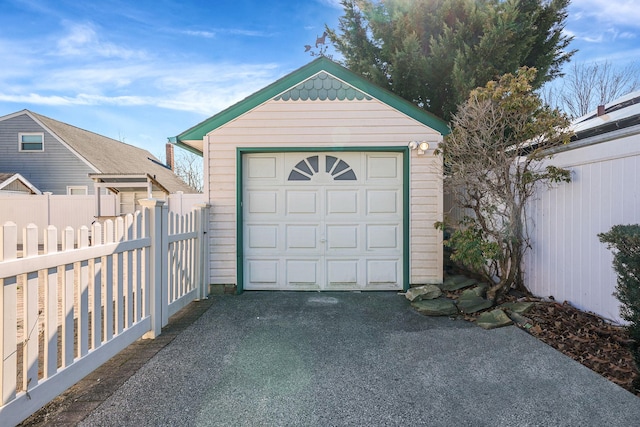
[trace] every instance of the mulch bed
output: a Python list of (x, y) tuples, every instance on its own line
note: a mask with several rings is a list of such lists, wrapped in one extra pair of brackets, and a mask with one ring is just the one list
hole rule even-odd
[(632, 382), (640, 375), (634, 364), (631, 352), (629, 348), (630, 340), (625, 328), (608, 323), (596, 315), (584, 312), (566, 303), (538, 301), (534, 307), (524, 315), (532, 321), (532, 326), (524, 329), (537, 338), (606, 378), (640, 397), (640, 389), (634, 389)]

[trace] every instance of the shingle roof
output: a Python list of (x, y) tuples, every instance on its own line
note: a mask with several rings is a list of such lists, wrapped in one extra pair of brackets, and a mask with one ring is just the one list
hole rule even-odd
[(619, 98), (604, 106), (604, 114), (600, 115), (595, 111), (577, 119), (572, 123), (572, 128), (576, 134), (576, 139), (583, 139), (592, 136), (598, 135), (620, 129), (626, 128), (640, 124), (640, 91), (635, 91)]
[(60, 139), (68, 145), (102, 174), (150, 174), (159, 183), (171, 193), (182, 191), (186, 193), (195, 193), (196, 191), (185, 183), (148, 151), (50, 118), (25, 109)]

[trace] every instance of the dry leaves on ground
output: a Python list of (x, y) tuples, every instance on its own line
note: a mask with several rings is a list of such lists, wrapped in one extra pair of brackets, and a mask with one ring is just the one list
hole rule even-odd
[(533, 326), (526, 330), (534, 336), (608, 379), (640, 397), (640, 390), (634, 390), (632, 383), (639, 374), (635, 367), (629, 345), (630, 341), (626, 330), (622, 327), (610, 324), (595, 315), (581, 311), (567, 303), (561, 304), (554, 302), (539, 302), (525, 315), (533, 321)]

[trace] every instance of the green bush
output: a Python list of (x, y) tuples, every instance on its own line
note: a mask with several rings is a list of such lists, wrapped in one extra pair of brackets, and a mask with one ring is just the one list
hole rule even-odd
[[(615, 250), (614, 255), (613, 266), (618, 276), (615, 296), (621, 303), (620, 313), (622, 318), (629, 322), (628, 329), (630, 337), (633, 341), (631, 347), (636, 367), (640, 368), (640, 224), (632, 225), (616, 225), (608, 232), (599, 234), (600, 241), (607, 244), (607, 248)], [(640, 389), (640, 378), (634, 383), (635, 389)]]

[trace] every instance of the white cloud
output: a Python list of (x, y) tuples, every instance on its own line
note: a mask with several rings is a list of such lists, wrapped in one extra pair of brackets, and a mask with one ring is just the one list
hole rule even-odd
[(215, 38), (218, 34), (237, 35), (251, 37), (272, 37), (274, 34), (261, 31), (250, 30), (239, 28), (218, 28), (220, 29), (208, 30), (190, 30), (180, 31), (180, 33), (191, 36), (206, 38)]
[(56, 54), (63, 56), (74, 56), (116, 58), (124, 59), (141, 58), (146, 56), (145, 52), (130, 49), (108, 42), (102, 41), (99, 37), (94, 25), (87, 23), (82, 24), (65, 22), (64, 24), (67, 29), (67, 34), (57, 41), (57, 50)]
[(582, 21), (591, 28), (597, 28), (596, 23), (606, 23), (614, 25), (622, 25), (640, 29), (640, 9), (637, 0), (573, 0), (569, 7), (569, 21)]
[(213, 38), (217, 35), (213, 32), (207, 31), (194, 31), (186, 30), (188, 31), (183, 31), (183, 34), (200, 37), (207, 38)]
[(319, 3), (322, 4), (327, 5), (334, 8), (342, 10), (342, 5), (340, 4), (340, 0), (319, 0)]
[[(62, 106), (84, 105), (89, 106), (151, 106), (174, 110), (212, 114), (229, 106), (274, 81), (279, 77), (276, 64), (208, 64), (192, 65), (187, 73), (179, 67), (172, 68), (162, 67), (154, 63), (148, 63), (105, 70), (100, 68), (74, 69), (65, 68), (56, 70), (45, 80), (34, 82), (31, 88), (37, 91), (26, 94), (16, 91), (0, 93), (0, 102), (24, 103), (37, 105)], [(113, 90), (118, 83), (128, 87), (124, 96)]]

